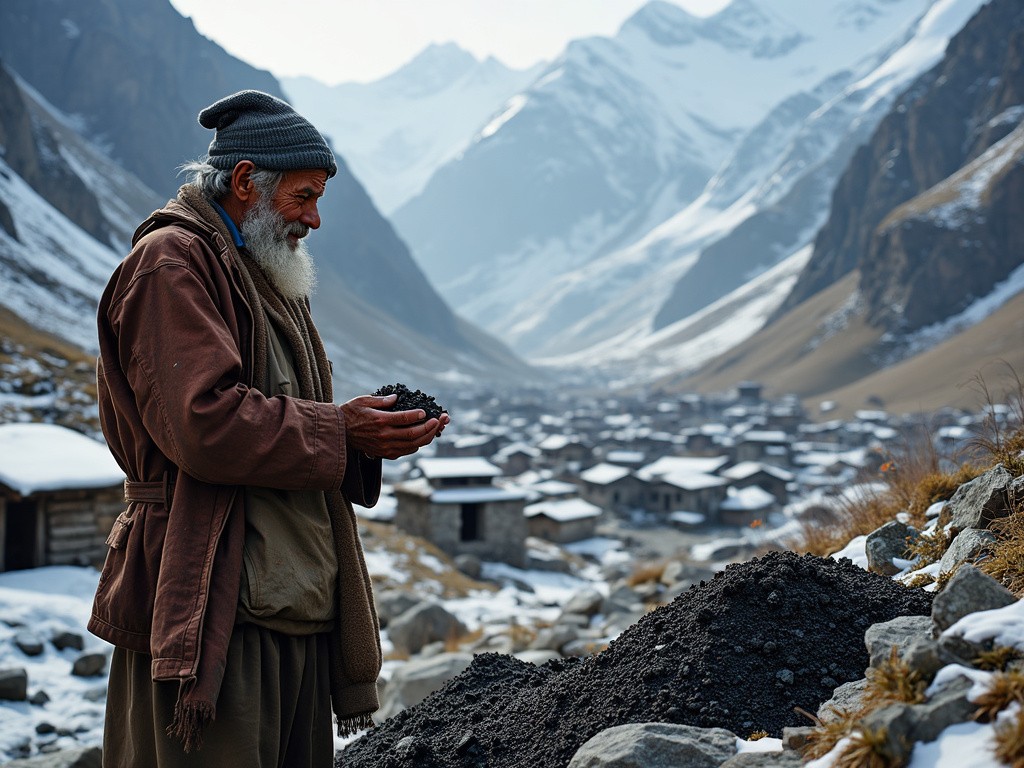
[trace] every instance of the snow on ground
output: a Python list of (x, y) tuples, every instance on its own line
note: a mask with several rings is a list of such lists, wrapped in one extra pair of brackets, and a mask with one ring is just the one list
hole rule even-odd
[[(101, 652), (109, 655), (112, 647), (85, 631), (99, 575), (95, 569), (65, 566), (53, 566), (29, 570), (0, 573), (0, 669), (24, 668), (28, 674), (28, 695), (44, 690), (51, 700), (41, 707), (24, 702), (0, 701), (0, 761), (16, 757), (21, 747), (30, 743), (54, 743), (63, 748), (102, 744), (106, 677), (79, 678), (71, 675), (72, 665), (81, 652), (73, 649), (57, 650), (49, 641), (55, 634), (66, 631), (82, 635), (85, 644), (84, 652)], [(33, 657), (24, 655), (12, 641), (19, 635), (33, 636), (43, 641), (43, 654)], [(38, 735), (36, 729), (43, 722), (57, 727), (58, 731), (48, 736)]]

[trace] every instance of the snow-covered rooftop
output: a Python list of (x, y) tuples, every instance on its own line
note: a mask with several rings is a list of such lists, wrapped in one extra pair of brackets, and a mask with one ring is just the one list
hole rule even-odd
[(497, 466), (480, 457), (437, 457), (433, 458), (422, 458), (417, 461), (417, 465), (427, 479), (436, 479), (470, 477), (498, 477), (503, 473)]
[(646, 482), (671, 473), (678, 476), (685, 473), (694, 474), (707, 474), (715, 472), (729, 461), (727, 456), (706, 457), (682, 456), (670, 456), (661, 458), (637, 471), (637, 476)]
[(787, 481), (792, 480), (794, 476), (791, 472), (769, 464), (764, 464), (760, 462), (749, 461), (745, 461), (723, 470), (719, 474), (724, 477), (733, 480), (740, 480), (745, 479), (762, 471), (780, 480)]
[(627, 467), (606, 463), (600, 463), (584, 471), (580, 475), (581, 479), (587, 482), (597, 485), (607, 485), (617, 481), (629, 475), (630, 471)]
[(776, 503), (775, 497), (771, 494), (758, 486), (751, 486), (740, 489), (730, 488), (726, 499), (722, 501), (721, 509), (737, 511), (750, 510), (759, 510), (771, 506)]
[(75, 431), (58, 425), (34, 423), (0, 425), (0, 482), (23, 496), (42, 491), (89, 488), (103, 488), (118, 485), (125, 480), (124, 474), (105, 445)]
[(557, 500), (547, 500), (528, 505), (524, 508), (524, 513), (528, 518), (542, 515), (559, 522), (564, 522), (600, 516), (601, 508), (582, 499), (559, 499)]

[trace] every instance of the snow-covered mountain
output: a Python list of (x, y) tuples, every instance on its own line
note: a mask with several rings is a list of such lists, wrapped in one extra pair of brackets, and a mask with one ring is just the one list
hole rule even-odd
[[(696, 368), (721, 348), (721, 340), (708, 344), (699, 340), (700, 312), (762, 273), (804, 251), (829, 214), (833, 189), (857, 147), (866, 141), (904, 88), (941, 58), (949, 38), (961, 29), (983, 0), (939, 0), (889, 47), (864, 58), (858, 64), (784, 100), (746, 134), (697, 199), (635, 243), (587, 264), (583, 275), (570, 272), (554, 285), (571, 297), (574, 291), (603, 291), (600, 308), (537, 345), (560, 357), (569, 354), (594, 360), (643, 358), (649, 347), (663, 347), (665, 337), (690, 327), (687, 337), (708, 353), (689, 357), (689, 367)], [(772, 315), (772, 305), (762, 305), (763, 318)]]
[[(1020, 385), (1018, 371), (1024, 369), (1024, 225), (1018, 211), (1024, 187), (1024, 7), (1016, 0), (990, 0), (952, 37), (941, 60), (903, 90), (866, 142), (858, 147), (834, 187), (829, 218), (802, 252), (805, 266), (788, 274), (794, 285), (776, 310), (766, 313), (764, 327), (741, 343), (734, 337), (726, 351), (699, 367), (678, 361), (677, 374), (666, 378), (689, 391), (754, 377), (771, 389), (860, 405), (872, 400), (922, 410), (982, 395), (968, 384), (980, 376), (997, 399)], [(687, 324), (685, 320), (667, 327), (662, 336)], [(668, 348), (662, 347), (661, 359), (667, 363)]]
[[(654, 231), (699, 198), (715, 174), (742, 145), (743, 137), (788, 99), (796, 98), (789, 121), (775, 128), (781, 138), (795, 132), (815, 97), (821, 105), (851, 81), (850, 71), (899, 49), (930, 4), (927, 0), (832, 0), (811, 5), (795, 1), (737, 0), (714, 16), (699, 20), (671, 3), (651, 2), (626, 22), (616, 36), (576, 41), (528, 88), (508, 101), (505, 111), (483, 129), (459, 159), (437, 170), (422, 193), (398, 210), (393, 219), (429, 277), (456, 310), (494, 332), (531, 358), (573, 351), (611, 337), (621, 318), (609, 316), (606, 329), (591, 334), (586, 325), (599, 325), (611, 302), (643, 303), (647, 330), (676, 278), (685, 273), (686, 254), (726, 234), (755, 209), (731, 212), (731, 219), (714, 221), (704, 210), (690, 208), (686, 250)], [(737, 177), (719, 193), (729, 197), (754, 181)], [(669, 265), (670, 275), (658, 275), (655, 288), (644, 282), (656, 267)], [(833, 92), (812, 94), (830, 80)], [(616, 263), (603, 262), (614, 253)]]
[[(194, 140), (194, 115), (212, 99), (255, 84), (281, 94), (277, 81), (232, 57), (196, 32), (165, 0), (148, 0), (154, 13), (133, 16), (136, 0), (55, 0), (41, 5), (20, 0), (0, 5), (0, 40), (5, 54), (0, 70), (0, 280), (0, 310), (88, 352), (96, 351), (95, 310), (103, 285), (128, 249), (134, 228), (168, 198), (139, 179), (143, 171), (170, 180), (176, 189), (175, 165), (202, 154), (210, 136)], [(313, 298), (313, 314), (333, 360), (338, 398), (347, 398), (399, 380), (435, 390), (454, 383), (521, 380), (535, 375), (500, 343), (455, 315), (427, 281), (408, 251), (339, 156), (339, 170), (321, 207), (323, 225), (311, 239), (311, 249), (318, 260), (319, 291)], [(138, 72), (150, 73), (175, 94), (175, 115), (150, 134), (151, 103), (171, 99), (170, 90), (138, 88)], [(191, 56), (203, 60), (207, 79), (192, 89), (175, 61)], [(141, 45), (172, 17), (176, 42), (171, 51)], [(161, 174), (154, 170), (152, 155), (136, 150), (142, 133), (168, 163)], [(24, 338), (5, 338), (4, 355), (28, 345), (29, 331), (14, 323)], [(77, 58), (82, 49), (104, 51), (84, 71)], [(114, 111), (103, 107), (111, 92), (125, 94)], [(131, 16), (132, 30), (110, 21)], [(30, 355), (21, 364), (28, 366), (39, 359)], [(20, 39), (11, 34), (15, 26), (23, 31)]]
[(396, 72), (371, 83), (344, 83), (331, 87), (309, 77), (285, 78), (281, 82), (292, 103), (328, 134), (381, 211), (388, 214), (421, 191), (432, 173), (440, 166), (458, 156), (472, 138), (504, 102), (529, 84), (543, 67), (539, 64), (523, 70), (510, 69), (492, 56), (481, 61), (454, 43), (432, 44)]

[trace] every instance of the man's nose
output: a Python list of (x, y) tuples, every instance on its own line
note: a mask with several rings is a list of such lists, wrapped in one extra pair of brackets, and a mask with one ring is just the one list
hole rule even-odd
[(315, 206), (310, 209), (304, 211), (299, 220), (305, 225), (315, 230), (319, 228), (321, 221), (317, 208)]

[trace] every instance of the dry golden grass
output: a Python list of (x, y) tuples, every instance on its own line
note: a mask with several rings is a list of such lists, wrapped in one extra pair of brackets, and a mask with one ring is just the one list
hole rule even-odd
[(909, 664), (899, 657), (898, 648), (894, 645), (891, 649), (889, 657), (878, 666), (867, 669), (866, 698), (876, 704), (882, 705), (892, 702), (901, 702), (911, 704), (922, 703), (925, 699), (924, 692), (928, 684), (919, 672), (910, 668)]
[(805, 715), (816, 724), (814, 730), (808, 734), (802, 755), (805, 760), (812, 760), (822, 757), (832, 751), (839, 742), (844, 738), (851, 735), (859, 719), (871, 709), (867, 706), (863, 706), (856, 710), (846, 710), (829, 705), (834, 718), (825, 723), (815, 716), (803, 710), (798, 708), (798, 712)]
[(888, 734), (886, 729), (882, 728), (876, 731), (860, 728), (851, 734), (849, 743), (834, 764), (835, 768), (902, 768), (904, 762), (895, 760), (888, 754), (887, 745)]
[(985, 722), (992, 721), (998, 713), (1013, 703), (1024, 704), (1024, 673), (1017, 670), (1011, 670), (993, 675), (988, 687), (975, 701), (979, 708), (975, 713), (974, 718)]
[(768, 732), (763, 730), (759, 730), (752, 733), (747, 737), (746, 741), (757, 741), (762, 739), (768, 737)]
[[(1003, 672), (1011, 662), (1024, 658), (1024, 653), (1014, 647), (998, 646), (990, 650), (981, 652), (972, 662), (973, 667), (987, 671)], [(1024, 688), (1024, 674), (1021, 673), (1021, 683)]]
[(631, 587), (646, 583), (660, 581), (668, 561), (661, 560), (648, 563), (641, 563), (635, 567), (626, 580), (627, 585)]
[(1020, 709), (1010, 721), (998, 724), (995, 728), (995, 756), (1003, 763), (1015, 768), (1024, 768), (1024, 709)]
[(826, 723), (807, 712), (801, 712), (816, 723), (816, 728), (809, 735), (802, 753), (805, 760), (817, 759), (831, 752), (842, 739), (848, 737), (852, 740), (835, 765), (850, 768), (857, 766), (877, 766), (887, 768), (897, 765), (885, 754), (886, 733), (874, 733), (863, 729), (859, 722), (870, 712), (894, 702), (919, 703), (925, 700), (924, 692), (927, 684), (919, 673), (911, 671), (908, 664), (899, 658), (897, 649), (894, 645), (888, 659), (876, 668), (869, 669), (867, 675), (868, 682), (861, 706), (855, 710), (832, 709), (835, 718)]

